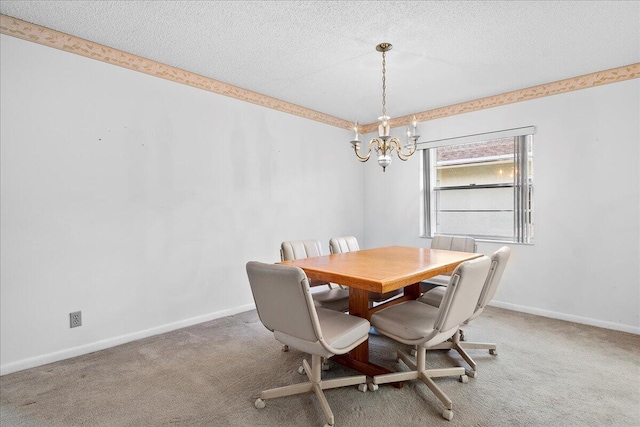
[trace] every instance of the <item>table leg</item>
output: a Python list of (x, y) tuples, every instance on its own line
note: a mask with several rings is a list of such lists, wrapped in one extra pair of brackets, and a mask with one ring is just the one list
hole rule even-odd
[[(369, 312), (369, 306), (368, 291), (354, 288), (350, 288), (349, 293), (349, 314), (363, 318), (369, 319), (368, 310)], [(362, 362), (367, 363), (369, 362), (368, 339), (349, 353), (350, 357)]]
[(420, 297), (421, 295), (421, 285), (420, 283), (417, 283), (404, 287), (404, 295), (409, 297), (412, 299), (416, 299)]

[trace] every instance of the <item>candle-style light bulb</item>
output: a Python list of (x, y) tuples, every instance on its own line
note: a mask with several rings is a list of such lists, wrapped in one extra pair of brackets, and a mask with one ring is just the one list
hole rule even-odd
[(384, 120), (383, 123), (383, 136), (389, 136), (389, 128), (390, 130), (389, 124), (387, 120)]
[(390, 117), (386, 116), (382, 116), (377, 119), (381, 122), (379, 122), (378, 131), (379, 137), (387, 137), (389, 136), (390, 126), (388, 121)]
[(359, 140), (358, 123), (357, 121), (356, 121), (354, 126), (353, 129), (355, 133), (355, 136), (354, 140)]

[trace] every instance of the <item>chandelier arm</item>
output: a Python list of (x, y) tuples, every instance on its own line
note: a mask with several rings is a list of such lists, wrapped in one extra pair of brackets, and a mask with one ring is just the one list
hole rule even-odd
[(358, 146), (354, 145), (354, 151), (359, 161), (364, 162), (368, 161), (371, 155), (373, 143), (378, 140), (374, 138), (370, 141), (368, 149), (366, 156), (361, 156), (358, 151), (359, 145)]
[(371, 145), (375, 144), (375, 148), (376, 152), (380, 155), (386, 155), (387, 153), (392, 151), (390, 144), (385, 139), (373, 138), (370, 143)]
[(415, 152), (417, 148), (417, 143), (416, 139), (413, 139), (413, 144), (412, 146), (407, 153), (403, 152), (402, 148), (402, 144), (400, 142), (397, 138), (394, 138), (394, 142), (396, 151), (399, 159), (403, 161), (405, 161), (409, 159)]
[(398, 147), (400, 143), (397, 137), (392, 137), (385, 142), (385, 145), (383, 154), (387, 154), (392, 155), (394, 150), (398, 150), (397, 146)]

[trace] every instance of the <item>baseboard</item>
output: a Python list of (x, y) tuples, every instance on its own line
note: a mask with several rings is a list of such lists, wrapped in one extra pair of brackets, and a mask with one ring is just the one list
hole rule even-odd
[(129, 334), (95, 342), (88, 344), (44, 355), (21, 360), (0, 366), (0, 375), (4, 375), (39, 366), (67, 359), (102, 350), (137, 340), (187, 327), (201, 323), (255, 309), (254, 303), (203, 315)]
[(488, 305), (509, 310), (527, 313), (555, 319), (588, 325), (608, 329), (621, 331), (630, 333), (640, 335), (640, 327), (605, 321), (557, 312), (519, 305), (497, 301), (493, 301)]
[[(0, 366), (0, 375), (4, 375), (35, 367), (44, 365), (98, 351), (137, 340), (187, 327), (201, 323), (255, 309), (254, 303), (242, 306), (192, 318), (109, 339), (96, 342), (44, 355), (26, 359)], [(640, 335), (640, 327), (632, 326), (562, 313), (509, 303), (497, 301), (492, 301), (490, 305), (499, 308), (567, 321)]]

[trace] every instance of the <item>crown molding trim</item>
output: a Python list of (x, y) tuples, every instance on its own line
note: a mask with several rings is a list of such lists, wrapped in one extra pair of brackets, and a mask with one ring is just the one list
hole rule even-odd
[[(415, 113), (417, 121), (422, 122), (481, 110), (569, 92), (632, 79), (640, 78), (640, 62), (624, 66), (549, 83), (465, 102), (431, 110)], [(413, 114), (390, 120), (390, 127), (408, 126), (412, 122)], [(369, 133), (377, 130), (378, 122), (360, 126), (361, 133)]]
[[(210, 78), (135, 55), (5, 15), (0, 14), (0, 33), (118, 66), (193, 87), (279, 111), (345, 129), (353, 129), (353, 122), (342, 119)], [(640, 78), (640, 63), (628, 65), (492, 96), (416, 113), (396, 118), (390, 121), (391, 127), (406, 126), (410, 124), (414, 115), (419, 122), (427, 121), (535, 99), (632, 79)], [(360, 125), (360, 133), (369, 133), (377, 130), (378, 122)]]
[(36, 43), (125, 68), (236, 99), (337, 127), (350, 129), (354, 126), (351, 122), (297, 105), (229, 84), (207, 77), (99, 44), (2, 14), (0, 14), (0, 33)]

